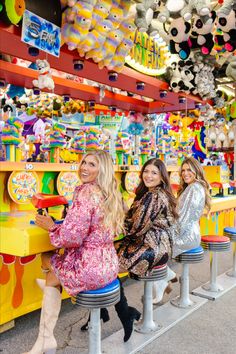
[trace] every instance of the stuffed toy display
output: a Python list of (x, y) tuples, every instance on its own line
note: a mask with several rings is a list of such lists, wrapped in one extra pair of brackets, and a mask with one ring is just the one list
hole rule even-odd
[(207, 124), (208, 122), (206, 133), (206, 142), (207, 148), (212, 149), (214, 147), (215, 147), (217, 135), (217, 131), (216, 126), (215, 128), (216, 123), (215, 119), (212, 118), (207, 121)]
[(50, 66), (47, 60), (43, 60), (37, 59), (36, 62), (38, 69), (39, 74), (38, 79), (39, 80), (33, 80), (33, 83), (34, 87), (37, 87), (41, 89), (46, 88), (47, 88), (50, 90), (54, 90), (55, 85), (50, 72)]
[(171, 23), (168, 31), (169, 35), (169, 48), (171, 53), (174, 54), (178, 53), (180, 58), (184, 60), (188, 58), (190, 54), (191, 43), (189, 38), (190, 34), (191, 27), (190, 23), (183, 21), (185, 20), (181, 17), (178, 18), (173, 20)]
[(215, 87), (215, 79), (213, 73), (214, 67), (203, 61), (204, 57), (195, 57), (189, 58), (185, 61), (176, 59), (176, 57), (173, 57), (174, 60), (171, 65), (168, 69), (169, 77), (168, 79), (170, 87), (174, 92), (184, 92), (188, 94), (190, 93), (195, 95), (198, 94), (204, 99), (212, 98), (216, 96)]
[(214, 22), (216, 18), (216, 14), (213, 10), (210, 15), (211, 16), (206, 15), (208, 16), (200, 17), (199, 15), (195, 15), (194, 18), (194, 22), (193, 22), (191, 35), (190, 37), (192, 45), (192, 48), (198, 48), (198, 46), (201, 50), (202, 54), (206, 55), (210, 54), (211, 51), (214, 45), (213, 36)]

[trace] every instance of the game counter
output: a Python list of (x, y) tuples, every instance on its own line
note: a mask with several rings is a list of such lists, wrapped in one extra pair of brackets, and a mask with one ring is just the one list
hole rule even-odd
[[(53, 164), (31, 163), (1, 163), (0, 176), (0, 201), (1, 205), (0, 222), (1, 231), (0, 254), (0, 331), (4, 331), (14, 324), (14, 319), (41, 307), (42, 293), (35, 283), (35, 278), (42, 278), (40, 253), (54, 249), (49, 240), (48, 232), (29, 223), (35, 218), (36, 210), (29, 201), (23, 203), (23, 199), (17, 195), (15, 188), (10, 189), (9, 182), (12, 173), (19, 172), (28, 175), (29, 172), (34, 172), (38, 192), (57, 194), (59, 181), (58, 176), (62, 173), (70, 173), (77, 176), (78, 165), (74, 164)], [(200, 220), (201, 234), (222, 234), (224, 226), (236, 226), (236, 195), (225, 197), (212, 199), (211, 213), (207, 219), (204, 215)], [(118, 182), (126, 186), (129, 203), (131, 202), (134, 195), (134, 188), (138, 181), (140, 166), (115, 166), (116, 175)], [(73, 183), (79, 183), (71, 177), (69, 187), (60, 189), (65, 193), (71, 193), (75, 186)], [(21, 192), (24, 197), (23, 188), (30, 189), (19, 181), (25, 176), (23, 175), (19, 177), (15, 176), (11, 180), (13, 184), (17, 181), (20, 183)], [(62, 207), (54, 207), (49, 213), (57, 218), (60, 218)], [(170, 173), (176, 174), (179, 168), (175, 166), (167, 168)], [(64, 298), (69, 295), (63, 293)], [(35, 183), (30, 187), (35, 188)]]

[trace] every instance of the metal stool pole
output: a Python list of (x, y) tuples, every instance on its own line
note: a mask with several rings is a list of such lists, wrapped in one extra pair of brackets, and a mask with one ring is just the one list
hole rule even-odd
[(100, 312), (100, 308), (96, 308), (98, 309), (91, 309), (90, 314), (89, 336), (89, 354), (102, 354), (101, 349), (101, 331)]

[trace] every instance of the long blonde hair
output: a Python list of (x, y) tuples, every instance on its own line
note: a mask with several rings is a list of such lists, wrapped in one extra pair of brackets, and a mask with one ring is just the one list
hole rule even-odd
[(180, 172), (180, 187), (178, 193), (178, 197), (182, 194), (189, 184), (185, 183), (182, 177), (182, 169), (184, 164), (188, 164), (191, 170), (195, 175), (195, 180), (200, 183), (203, 187), (205, 191), (205, 208), (208, 215), (211, 207), (211, 203), (210, 190), (209, 184), (205, 178), (204, 173), (204, 171), (201, 165), (195, 158), (191, 157), (186, 157), (188, 158), (185, 158), (181, 165)]
[(83, 158), (81, 162), (88, 156), (92, 155), (97, 159), (99, 166), (99, 171), (98, 176), (96, 181), (105, 199), (103, 204), (104, 214), (104, 222), (106, 226), (111, 226), (117, 235), (123, 231), (124, 213), (121, 194), (118, 190), (117, 183), (115, 177), (113, 165), (111, 156), (107, 152), (100, 150), (96, 150), (87, 153)]

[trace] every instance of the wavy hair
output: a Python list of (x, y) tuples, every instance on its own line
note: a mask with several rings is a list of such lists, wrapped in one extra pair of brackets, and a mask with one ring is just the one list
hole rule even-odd
[(153, 165), (158, 168), (159, 171), (161, 176), (161, 183), (158, 187), (160, 186), (167, 197), (169, 201), (171, 210), (175, 219), (179, 218), (178, 217), (178, 214), (176, 209), (177, 205), (177, 202), (171, 188), (169, 177), (166, 167), (162, 160), (161, 160), (157, 158), (153, 158), (149, 160), (143, 165), (143, 166), (140, 173), (140, 182), (136, 190), (136, 195), (135, 200), (140, 200), (143, 196), (148, 190), (148, 189), (145, 185), (143, 179), (143, 173), (145, 169), (148, 165)]
[(98, 176), (96, 181), (105, 199), (103, 207), (104, 211), (104, 222), (106, 226), (111, 226), (116, 234), (118, 234), (123, 231), (124, 215), (121, 193), (118, 190), (117, 182), (115, 178), (113, 164), (111, 156), (107, 152), (100, 150), (96, 150), (87, 153), (83, 158), (81, 162), (88, 156), (93, 155), (97, 160), (99, 165), (99, 169)]
[(189, 184), (185, 183), (182, 177), (182, 169), (184, 164), (188, 164), (191, 170), (195, 175), (195, 180), (200, 183), (203, 187), (205, 191), (205, 208), (207, 212), (208, 215), (211, 207), (211, 203), (210, 190), (209, 184), (205, 178), (204, 173), (204, 171), (199, 161), (192, 157), (189, 157), (185, 158), (181, 165), (180, 170), (180, 188), (178, 192), (178, 197), (182, 194)]

